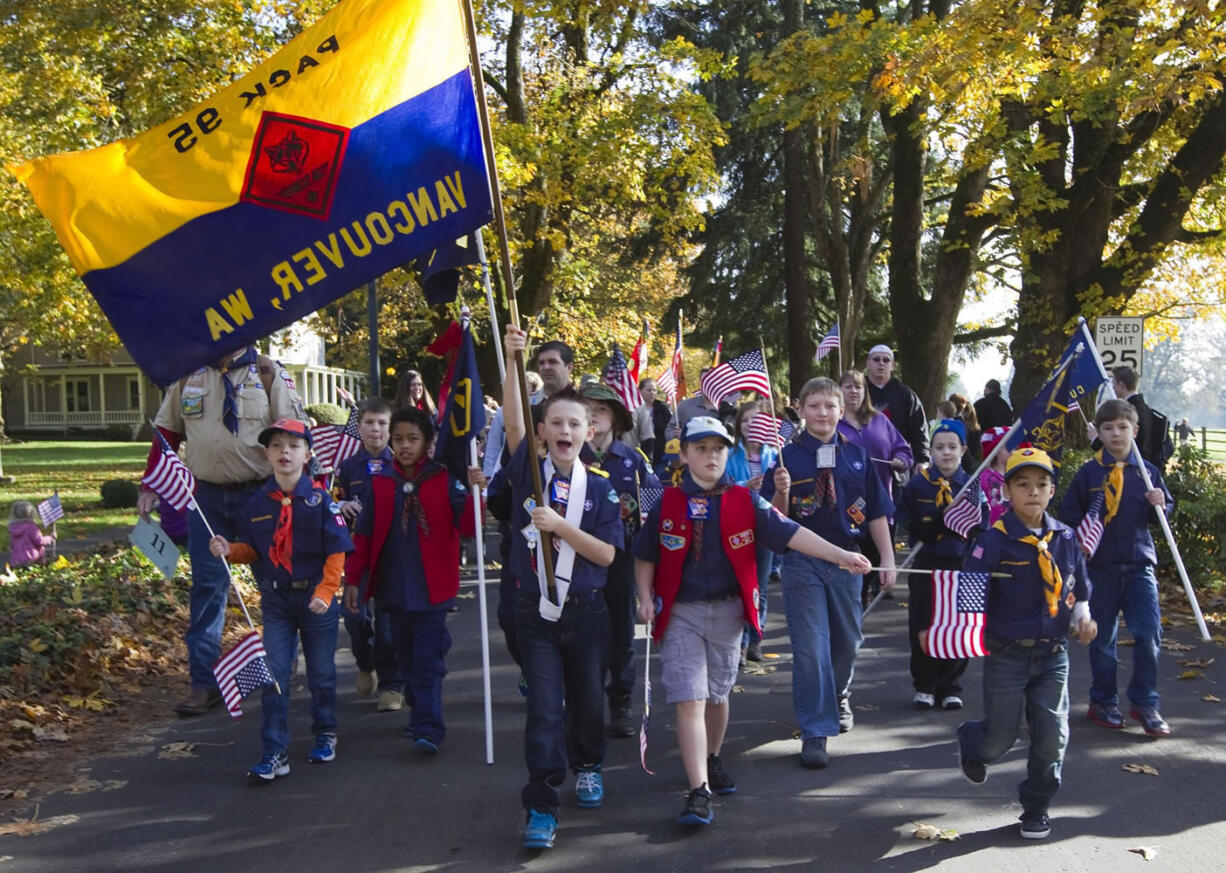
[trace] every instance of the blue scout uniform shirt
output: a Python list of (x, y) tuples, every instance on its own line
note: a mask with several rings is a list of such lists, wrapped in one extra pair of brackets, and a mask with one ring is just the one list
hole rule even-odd
[[(679, 603), (718, 599), (739, 594), (740, 587), (731, 562), (727, 556), (720, 533), (720, 496), (693, 496), (687, 502), (687, 515), (691, 520), (704, 519), (704, 532), (701, 545), (692, 541), (683, 566), (681, 585), (676, 599)], [(759, 495), (754, 494), (755, 537), (758, 547), (782, 552), (801, 525), (784, 517)], [(659, 562), (659, 544), (661, 507), (658, 503), (651, 511), (633, 545), (634, 557), (654, 564)], [(704, 495), (704, 489), (692, 480), (687, 469), (679, 486), (685, 495)], [(718, 484), (722, 486), (734, 484), (725, 471)]]
[(245, 504), (238, 520), (236, 541), (250, 545), (260, 557), (251, 568), (258, 581), (272, 583), (298, 581), (317, 583), (321, 580), (324, 563), (330, 554), (350, 552), (354, 549), (347, 526), (336, 505), (325, 491), (315, 487), (311, 479), (303, 473), (292, 492), (292, 547), (291, 570), (271, 564), (268, 555), (282, 508), (280, 500), (270, 497), (271, 493), (280, 489), (273, 476)]
[(599, 460), (588, 443), (581, 448), (580, 459), (591, 469), (599, 469), (608, 475), (608, 481), (618, 495), (620, 506), (620, 514), (625, 527), (625, 536), (623, 541), (616, 544), (619, 549), (629, 549), (640, 526), (639, 503), (638, 496), (640, 487), (661, 487), (660, 481), (651, 470), (648, 461), (641, 451), (614, 439), (609, 448)]
[[(527, 457), (527, 440), (519, 445), (506, 467), (511, 500), (510, 514), (511, 544), (509, 563), (520, 589), (529, 593), (540, 593), (536, 568), (535, 545), (531, 546), (524, 532), (531, 524), (530, 509), (535, 507), (533, 477)], [(625, 533), (621, 517), (619, 498), (606, 477), (596, 472), (584, 471), (587, 478), (585, 506), (580, 523), (580, 529), (618, 548), (624, 547)], [(569, 592), (577, 595), (604, 588), (607, 578), (607, 567), (599, 566), (576, 552)], [(542, 471), (542, 483), (546, 493), (546, 499), (551, 501), (569, 491), (569, 478), (558, 473), (554, 478), (562, 483), (559, 488), (544, 479), (544, 459), (534, 459)], [(560, 540), (554, 536), (554, 555), (555, 567)], [(565, 514), (566, 501), (560, 501), (559, 514)]]
[(363, 503), (367, 503), (370, 492), (369, 483), (371, 476), (383, 474), (391, 466), (394, 457), (389, 447), (385, 446), (378, 455), (373, 455), (363, 446), (353, 455), (341, 462), (336, 473), (335, 482), (340, 494), (340, 499), (345, 501), (356, 499)]
[[(1082, 552), (1071, 529), (1044, 513), (1042, 532), (1037, 536), (1010, 510), (998, 521), (1005, 526), (1005, 532), (992, 528), (977, 538), (964, 566), (964, 571), (991, 571), (1011, 574), (1009, 578), (993, 578), (989, 579), (985, 631), (1010, 640), (1063, 638), (1068, 634), (1073, 601), (1089, 601), (1090, 587)], [(1044, 595), (1045, 585), (1038, 564), (1038, 551), (1034, 545), (1020, 542), (1021, 537), (1035, 535), (1041, 539), (1050, 531), (1054, 531), (1048, 549), (1061, 575), (1063, 587), (1057, 600), (1057, 616), (1051, 617)]]
[[(407, 495), (400, 486), (394, 490), (394, 509), (391, 528), (375, 569), (379, 582), (375, 599), (379, 609), (426, 610), (447, 610), (454, 604), (454, 598), (437, 604), (430, 603), (425, 573), (420, 555), (419, 522), (415, 514), (410, 515), (408, 534), (404, 534), (400, 524)], [(452, 523), (458, 526), (465, 507), (468, 493), (466, 486), (444, 472), (448, 479), (448, 493), (453, 512)], [(355, 522), (354, 533), (373, 538), (374, 508), (368, 500)], [(390, 460), (376, 475), (395, 479)]]
[[(1148, 524), (1157, 520), (1156, 511), (1145, 498), (1146, 490), (1138, 468), (1131, 462), (1124, 470), (1124, 489), (1115, 516), (1105, 524), (1098, 548), (1088, 562), (1091, 567), (1128, 563), (1157, 564), (1157, 554)], [(1102, 492), (1116, 459), (1104, 449), (1078, 470), (1062, 502), (1058, 515), (1061, 521), (1075, 529), (1084, 518), (1097, 494)], [(1145, 461), (1152, 485), (1163, 490), (1166, 500), (1165, 509), (1169, 514), (1175, 506), (1157, 467)], [(1106, 519), (1105, 507), (1100, 517)]]
[[(970, 552), (971, 544), (944, 525), (943, 511), (948, 509), (948, 504), (939, 511), (936, 506), (936, 497), (939, 492), (939, 478), (947, 478), (952, 496), (957, 494), (969, 478), (968, 473), (959, 467), (952, 476), (944, 477), (934, 464), (927, 467), (927, 475), (923, 472), (917, 473), (905, 484), (897, 502), (896, 524), (907, 527), (910, 545), (923, 542), (922, 552), (932, 557), (962, 559)], [(987, 517), (985, 512), (983, 520), (986, 525)]]
[[(788, 517), (840, 548), (854, 549), (859, 540), (868, 538), (868, 523), (875, 519), (892, 515), (895, 507), (879, 478), (870, 468), (871, 462), (865, 450), (837, 434), (826, 443), (804, 430), (783, 448), (777, 461), (764, 475), (761, 496), (769, 502), (775, 495), (774, 474), (781, 463), (791, 475)], [(817, 451), (823, 445), (835, 445), (835, 465), (833, 469), (837, 501), (835, 508), (824, 506), (817, 493), (818, 480)]]

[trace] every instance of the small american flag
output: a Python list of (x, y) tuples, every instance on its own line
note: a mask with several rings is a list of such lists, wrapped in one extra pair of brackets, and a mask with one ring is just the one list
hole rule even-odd
[(232, 649), (215, 662), (213, 672), (230, 716), (237, 718), (243, 715), (241, 707), (242, 699), (257, 689), (276, 684), (268, 668), (265, 650), (258, 632), (253, 630)]
[(781, 421), (770, 414), (764, 412), (753, 416), (743, 430), (743, 436), (747, 440), (780, 448), (783, 444), (781, 434)]
[(943, 520), (945, 527), (967, 540), (974, 528), (984, 526), (983, 508), (987, 504), (977, 476), (962, 493), (945, 511)]
[(823, 338), (817, 347), (815, 358), (815, 362), (821, 361), (830, 351), (835, 351), (840, 349), (840, 342), (839, 325), (837, 319), (835, 324)]
[(604, 380), (606, 385), (612, 389), (626, 409), (632, 412), (642, 406), (643, 401), (634, 377), (630, 371), (625, 358), (618, 345), (614, 343), (610, 361), (604, 371)]
[(959, 570), (932, 570), (932, 622), (924, 647), (932, 657), (947, 658), (980, 657), (989, 653), (983, 644), (983, 626), (988, 604), (988, 573), (969, 573)]
[(358, 428), (358, 413), (356, 408), (351, 410), (348, 421), (343, 427), (330, 424), (317, 425), (311, 428), (313, 453), (324, 468), (336, 469), (342, 461), (355, 454), (363, 446)]
[(65, 515), (58, 496), (58, 492), (47, 499), (39, 503), (37, 509), (43, 527), (49, 526)]
[(988, 655), (983, 639), (989, 574), (985, 572), (972, 572), (945, 570), (937, 570), (932, 573), (933, 595), (933, 620), (928, 630), (924, 647), (931, 658), (956, 659)]
[(166, 441), (162, 434), (155, 428), (154, 433), (160, 444), (161, 452), (151, 471), (141, 479), (143, 483), (178, 511), (194, 506), (193, 496), (196, 486), (194, 476)]
[(1104, 493), (1100, 491), (1096, 495), (1086, 515), (1076, 529), (1076, 537), (1079, 544), (1088, 557), (1092, 557), (1098, 548), (1104, 529), (1102, 518), (1102, 513), (1104, 506)]
[(754, 349), (722, 364), (706, 373), (701, 380), (702, 393), (713, 403), (717, 403), (729, 394), (736, 391), (753, 390), (767, 397), (773, 396), (767, 377), (765, 359), (761, 349)]
[(657, 391), (662, 395), (670, 402), (675, 402), (676, 398), (676, 381), (673, 374), (673, 370), (670, 364), (656, 379)]
[(641, 486), (639, 490), (639, 507), (642, 520), (645, 521), (650, 511), (658, 505), (662, 496), (663, 488), (651, 486)]
[(797, 430), (796, 425), (790, 420), (785, 418), (780, 420), (779, 425), (780, 436), (783, 443), (786, 444), (791, 441)]

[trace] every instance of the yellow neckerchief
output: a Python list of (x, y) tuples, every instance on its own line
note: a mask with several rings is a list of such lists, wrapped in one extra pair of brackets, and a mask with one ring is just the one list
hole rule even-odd
[[(1016, 539), (1020, 542), (1034, 546), (1038, 554), (1037, 564), (1045, 586), (1044, 594), (1050, 616), (1054, 618), (1058, 614), (1059, 595), (1063, 587), (1062, 577), (1050, 553), (1049, 544), (1054, 535), (1055, 530), (1049, 530), (1041, 539), (1032, 533)], [(1007, 530), (1002, 517), (992, 527), (1007, 536), (1011, 536)]]
[(1105, 514), (1103, 521), (1104, 526), (1110, 522), (1117, 514), (1124, 489), (1124, 470), (1129, 462), (1117, 460), (1110, 464), (1106, 459), (1105, 449), (1100, 449), (1095, 456), (1099, 464), (1104, 467), (1110, 467), (1110, 473), (1103, 479), (1103, 487)]
[[(923, 470), (922, 472), (926, 480), (931, 484), (935, 485), (938, 489), (934, 499), (935, 506), (939, 509), (948, 506), (953, 500), (953, 495), (950, 484), (950, 480), (939, 474), (939, 470), (933, 464)], [(938, 474), (938, 479), (934, 482), (929, 471), (936, 470)]]

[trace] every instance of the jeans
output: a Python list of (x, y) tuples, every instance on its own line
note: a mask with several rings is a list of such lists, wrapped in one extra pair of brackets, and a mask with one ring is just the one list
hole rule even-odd
[(1063, 758), (1069, 737), (1068, 713), (1069, 709), (1067, 640), (1027, 649), (989, 636), (987, 641), (992, 654), (985, 659), (983, 671), (983, 690), (985, 718), (966, 722), (958, 730), (962, 754), (985, 765), (1003, 757), (1018, 739), (1021, 718), (1024, 712), (1030, 738), (1027, 777), (1019, 786), (1019, 799), (1026, 813), (1045, 813), (1060, 784)]
[(523, 669), (528, 685), (524, 748), (529, 780), (521, 792), (523, 808), (558, 815), (561, 800), (560, 790), (569, 769), (600, 769), (608, 746), (604, 728), (603, 678), (607, 667), (610, 638), (609, 614), (602, 591), (597, 590), (569, 599), (557, 623), (539, 617), (537, 594), (520, 593), (516, 602), (515, 621)]
[(406, 682), (398, 666), (396, 650), (392, 637), (391, 619), (387, 611), (372, 607), (370, 602), (360, 603), (357, 613), (342, 611), (345, 627), (350, 637), (351, 647), (358, 670), (365, 673), (376, 672), (378, 679), (378, 691), (402, 691)]
[[(764, 633), (768, 609), (768, 587), (769, 579), (777, 554), (765, 548), (758, 548), (756, 552), (756, 565), (758, 588), (758, 625)], [(747, 622), (742, 637), (741, 645), (745, 646), (752, 642), (760, 642), (763, 634), (754, 630)]]
[(442, 686), (446, 672), (445, 657), (451, 646), (452, 639), (446, 627), (446, 610), (412, 610), (390, 609), (385, 611), (390, 622), (398, 662), (405, 678), (405, 698), (411, 708), (410, 727), (414, 739), (424, 738), (440, 744), (444, 738), (445, 730), (442, 714)]
[(838, 699), (848, 694), (857, 654), (863, 638), (860, 625), (861, 578), (828, 562), (789, 550), (783, 558), (782, 586), (786, 619), (793, 648), (793, 701), (795, 715), (804, 739), (839, 734)]
[(610, 618), (611, 637), (609, 663), (609, 680), (605, 688), (609, 701), (628, 703), (634, 686), (634, 640), (636, 616), (636, 593), (634, 577), (634, 559), (629, 552), (619, 549), (608, 571), (604, 595)]
[(201, 518), (203, 512), (214, 533), (234, 542), (236, 538), (237, 520), (243, 507), (262, 484), (256, 481), (247, 487), (230, 489), (198, 479), (195, 500), (201, 512), (189, 512), (189, 541), (188, 550), (192, 571), (192, 582), (189, 594), (189, 624), (185, 639), (189, 662), (189, 675), (193, 688), (216, 689), (213, 665), (221, 653), (221, 639), (225, 618), (225, 607), (230, 583), (225, 564), (209, 551), (210, 532)]
[(288, 716), (291, 669), (295, 653), (296, 637), (300, 636), (306, 664), (307, 681), (311, 696), (312, 734), (335, 733), (336, 673), (334, 657), (339, 631), (339, 603), (335, 600), (327, 612), (321, 615), (311, 612), (308, 607), (313, 588), (296, 589), (277, 587), (263, 581), (260, 586), (263, 617), (263, 639), (270, 671), (280, 688), (265, 687), (262, 699), (262, 718), (261, 735), (264, 754), (286, 753), (289, 741)]
[(1152, 564), (1128, 562), (1090, 569), (1092, 588), (1089, 610), (1099, 629), (1098, 637), (1090, 643), (1089, 652), (1092, 678), (1090, 700), (1115, 707), (1119, 702), (1117, 683), (1117, 652), (1118, 618), (1121, 612), (1134, 639), (1132, 676), (1127, 689), (1127, 697), (1135, 707), (1158, 708), (1160, 700), (1157, 688), (1157, 664), (1162, 636), (1157, 584)]

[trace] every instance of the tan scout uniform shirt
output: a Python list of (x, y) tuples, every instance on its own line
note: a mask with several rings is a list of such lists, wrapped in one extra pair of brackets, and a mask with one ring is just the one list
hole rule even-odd
[[(185, 435), (185, 463), (197, 479), (214, 484), (225, 485), (265, 479), (271, 474), (271, 468), (258, 441), (259, 433), (279, 418), (305, 419), (301, 401), (287, 373), (278, 365), (261, 356), (260, 363), (271, 363), (275, 372), (266, 391), (255, 363), (241, 372), (233, 371), (225, 375), (213, 367), (202, 368), (191, 375), (174, 383), (167, 391), (155, 420), (155, 425)], [(225, 390), (221, 381), (229, 377), (235, 386), (238, 433), (233, 435), (223, 422)]]

